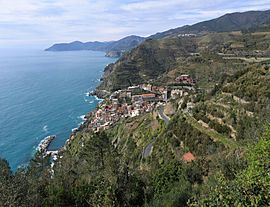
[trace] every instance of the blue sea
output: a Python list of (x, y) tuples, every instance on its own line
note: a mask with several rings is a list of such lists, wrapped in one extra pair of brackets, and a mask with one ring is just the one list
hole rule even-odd
[(86, 93), (94, 89), (99, 83), (99, 79), (102, 75), (104, 67), (108, 64), (113, 62), (117, 59), (108, 58), (101, 52), (84, 51), (68, 52), (47, 52), (40, 50), (0, 50), (0, 51), (0, 157), (8, 160), (12, 169), (15, 170), (18, 166), (22, 166), (27, 164), (35, 152), (38, 145), (43, 138), (49, 135), (58, 135), (50, 147), (50, 148), (57, 149), (62, 146), (69, 137), (72, 129), (78, 127), (82, 121), (83, 115), (94, 109), (100, 100), (93, 97), (87, 97)]

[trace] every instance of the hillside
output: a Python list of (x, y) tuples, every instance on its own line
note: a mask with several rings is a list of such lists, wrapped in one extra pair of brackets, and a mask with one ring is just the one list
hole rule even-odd
[(137, 36), (133, 35), (134, 36), (129, 36), (121, 39), (117, 41), (105, 42), (89, 42), (83, 43), (79, 41), (77, 41), (69, 43), (64, 43), (56, 44), (45, 50), (48, 51), (72, 51), (85, 50), (102, 51), (107, 52), (108, 56), (113, 56), (114, 53), (117, 56), (122, 54), (127, 51), (128, 51), (142, 43), (145, 39), (142, 37)]
[(173, 29), (150, 36), (149, 38), (158, 39), (163, 38), (167, 36), (189, 33), (212, 32), (224, 32), (244, 30), (251, 28), (256, 27), (262, 26), (266, 24), (270, 24), (270, 10), (265, 10), (267, 11), (255, 11), (241, 12), (243, 13), (238, 12), (234, 13), (226, 14), (218, 18), (211, 20), (205, 21), (192, 25), (188, 25), (181, 27)]
[(89, 42), (83, 43), (79, 41), (73, 41), (75, 42), (67, 43), (63, 43), (55, 44), (49, 48), (48, 48), (44, 51), (68, 51), (85, 50), (104, 51), (105, 51), (108, 46), (108, 45), (112, 44), (109, 42)]
[(269, 176), (270, 132), (270, 26), (260, 26), (242, 31), (214, 32), (191, 36), (174, 36), (158, 39), (149, 39), (121, 57), (115, 64), (111, 64), (105, 68), (103, 81), (97, 90), (106, 90), (108, 95), (103, 102), (99, 104), (95, 110), (86, 116), (86, 120), (80, 128), (72, 133), (66, 144), (51, 163), (51, 157), (38, 152), (27, 168), (20, 170), (13, 175), (6, 161), (0, 159), (0, 206), (54, 206), (90, 206), (119, 207), (126, 206), (139, 207), (179, 207), (185, 206), (194, 207), (223, 206), (269, 206), (270, 182)]
[(260, 28), (260, 32), (251, 32), (247, 33), (237, 32), (209, 33), (194, 37), (173, 37), (156, 40), (147, 40), (142, 44), (121, 58), (114, 64), (107, 66), (104, 71), (103, 81), (98, 89), (113, 91), (120, 88), (124, 88), (131, 85), (140, 84), (146, 82), (158, 82), (162, 83), (173, 80), (182, 73), (186, 73), (190, 74), (199, 81), (201, 87), (209, 87), (213, 86), (214, 81), (218, 81), (221, 77), (221, 74), (230, 74), (242, 67), (241, 64), (234, 63), (230, 60), (249, 62), (258, 62), (268, 58), (270, 54), (269, 47), (269, 27)]
[[(73, 203), (77, 205), (83, 205), (86, 201), (92, 205), (113, 206), (220, 206), (224, 203), (233, 206), (234, 201), (244, 206), (256, 206), (252, 198), (256, 198), (261, 206), (267, 206), (267, 198), (269, 190), (269, 179), (263, 176), (270, 172), (267, 164), (269, 160), (269, 129), (264, 133), (263, 127), (266, 123), (270, 123), (270, 98), (269, 93), (270, 69), (270, 59), (259, 62), (251, 62), (235, 59), (229, 60), (205, 54), (199, 57), (201, 68), (192, 57), (187, 56), (184, 68), (189, 64), (199, 81), (205, 78), (204, 71), (213, 76), (210, 84), (212, 89), (207, 91), (199, 89), (184, 96), (176, 96), (165, 103), (165, 111), (170, 119), (168, 123), (160, 118), (158, 107), (149, 113), (144, 114), (131, 118), (123, 118), (102, 133), (91, 134), (90, 120), (84, 124), (83, 129), (72, 137), (73, 141), (67, 146), (67, 150), (63, 155), (63, 159), (55, 165), (62, 167), (57, 168), (56, 175), (50, 186), (58, 196), (56, 201)], [(73, 192), (74, 188), (72, 182), (67, 182), (71, 176), (78, 188), (70, 197), (66, 197), (68, 192)], [(235, 194), (223, 187), (228, 186), (239, 194)], [(85, 185), (89, 187), (89, 191), (78, 190)], [(186, 161), (184, 157), (191, 154), (192, 161)], [(67, 183), (63, 191), (63, 186), (58, 190), (59, 183)], [(52, 202), (53, 194), (49, 194), (47, 201)], [(81, 173), (74, 175), (69, 166), (73, 166), (73, 171)], [(197, 87), (205, 85), (205, 81), (199, 82)], [(224, 196), (217, 200), (216, 199), (219, 192)], [(216, 65), (209, 59), (215, 57)], [(265, 185), (264, 189), (260, 189), (257, 179), (260, 185)], [(227, 76), (221, 76), (222, 72), (227, 72)], [(254, 166), (258, 166), (258, 175)], [(246, 195), (244, 189), (251, 193)], [(100, 200), (92, 199), (99, 196)], [(197, 64), (194, 70), (192, 64)], [(198, 72), (204, 68), (203, 73)]]
[(124, 88), (131, 85), (142, 83), (151, 79), (155, 79), (160, 75), (174, 68), (176, 65), (178, 58), (183, 57), (187, 57), (191, 53), (195, 53), (197, 47), (194, 39), (186, 38), (173, 38), (175, 39), (153, 40), (147, 40), (142, 44), (138, 47), (134, 49), (129, 53), (120, 58), (117, 62), (106, 67), (104, 71), (104, 75), (102, 84), (99, 88), (113, 91), (120, 88)]
[[(37, 157), (32, 161), (28, 171), (19, 171), (16, 176), (12, 176), (5, 161), (0, 162), (2, 168), (0, 180), (1, 184), (0, 192), (4, 192), (0, 200), (0, 204), (4, 206), (14, 199), (17, 206), (27, 206), (31, 203), (35, 206), (169, 206), (221, 206), (226, 202), (230, 207), (235, 202), (244, 206), (255, 206), (254, 199), (262, 206), (268, 206), (269, 184), (268, 174), (269, 170), (269, 128), (262, 134), (264, 123), (270, 123), (269, 100), (270, 61), (260, 63), (242, 64), (242, 69), (228, 76), (221, 82), (215, 82), (219, 86), (207, 93), (199, 90), (184, 97), (179, 96), (168, 101), (164, 109), (170, 118), (168, 124), (158, 116), (158, 109), (135, 117), (123, 118), (106, 130), (94, 134), (90, 127), (90, 117), (79, 130), (71, 136), (71, 140), (60, 153), (52, 171), (48, 161)], [(187, 161), (183, 158), (191, 153), (192, 161)], [(187, 110), (189, 103), (195, 104), (192, 110)], [(240, 63), (236, 59), (233, 63)], [(249, 107), (255, 104), (255, 108)], [(251, 193), (246, 194), (246, 190)]]

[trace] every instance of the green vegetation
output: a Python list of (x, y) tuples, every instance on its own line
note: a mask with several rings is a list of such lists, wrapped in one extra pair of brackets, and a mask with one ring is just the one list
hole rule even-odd
[[(243, 60), (242, 56), (248, 59), (265, 57), (269, 52), (270, 41), (268, 32), (270, 28), (266, 27), (257, 31), (210, 33), (195, 37), (185, 37), (171, 36), (160, 40), (150, 39), (124, 56), (115, 64), (110, 65), (105, 69), (104, 81), (100, 89), (114, 90), (135, 84), (150, 82), (160, 85), (170, 85), (179, 74), (187, 73), (197, 80), (196, 90), (185, 97), (180, 97), (170, 102), (172, 111), (169, 123), (165, 124), (159, 117), (156, 111), (131, 118), (122, 119), (107, 130), (97, 133), (91, 132), (85, 123), (73, 137), (71, 142), (61, 151), (52, 169), (49, 158), (37, 154), (26, 169), (20, 169), (13, 175), (6, 160), (0, 160), (0, 206), (117, 206), (173, 206), (269, 206), (270, 184), (269, 174), (270, 134), (270, 127), (264, 130), (263, 126), (270, 123), (270, 84), (270, 61), (255, 62)], [(185, 155), (192, 155), (192, 159), (185, 159)], [(151, 148), (148, 153), (144, 154), (145, 148)], [(226, 59), (233, 56), (241, 57), (236, 58)]]
[[(147, 160), (136, 164), (133, 160), (118, 152), (118, 147), (114, 147), (105, 133), (91, 135), (87, 133), (82, 135), (85, 145), (75, 154), (68, 153), (77, 145), (75, 140), (57, 163), (53, 177), (48, 171), (48, 165), (41, 166), (36, 164), (42, 160), (32, 161), (29, 169), (25, 171), (21, 170), (12, 176), (7, 161), (1, 160), (0, 164), (1, 168), (0, 187), (1, 197), (0, 202), (1, 206), (188, 206), (269, 206), (270, 181), (269, 177), (270, 129), (267, 129), (256, 145), (252, 145), (245, 151), (237, 150), (230, 153), (221, 149), (218, 154), (214, 152), (213, 156), (201, 156), (191, 163), (185, 163), (178, 159), (177, 154), (173, 154), (165, 149), (166, 145), (170, 146), (171, 140), (167, 140), (163, 146), (157, 144), (157, 152)], [(167, 153), (163, 157), (161, 153)]]
[(196, 202), (192, 202), (190, 206), (270, 206), (270, 201), (269, 197), (270, 193), (270, 175), (269, 177), (270, 170), (269, 165), (270, 143), (270, 130), (268, 129), (260, 139), (256, 146), (250, 146), (247, 155), (247, 168), (240, 172), (236, 174), (234, 180), (229, 180), (220, 175), (217, 177), (218, 183), (211, 189), (210, 194)]
[(230, 148), (236, 148), (238, 146), (237, 143), (225, 136), (215, 131), (210, 128), (207, 128), (198, 123), (195, 119), (187, 115), (186, 114), (187, 119), (192, 125), (195, 128), (202, 132), (202, 133), (206, 134), (214, 140), (212, 141), (218, 141), (225, 145), (226, 146)]

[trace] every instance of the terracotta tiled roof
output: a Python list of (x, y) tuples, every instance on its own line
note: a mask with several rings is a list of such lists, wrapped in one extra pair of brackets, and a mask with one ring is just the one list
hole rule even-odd
[(155, 94), (150, 93), (148, 94), (142, 94), (143, 97), (155, 97)]
[(182, 160), (189, 162), (193, 161), (194, 159), (195, 161), (195, 156), (190, 152), (185, 153), (182, 157)]

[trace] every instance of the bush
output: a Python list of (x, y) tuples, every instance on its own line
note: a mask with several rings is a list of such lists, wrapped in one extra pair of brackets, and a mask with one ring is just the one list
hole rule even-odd
[(226, 125), (222, 125), (216, 122), (217, 121), (210, 120), (209, 125), (209, 127), (214, 129), (219, 133), (227, 135), (229, 135), (230, 131), (230, 128), (227, 126)]
[(196, 201), (190, 202), (189, 206), (195, 207), (214, 206), (237, 206), (241, 207), (248, 206), (254, 206), (263, 207), (270, 206), (270, 175), (270, 161), (269, 157), (270, 151), (270, 129), (268, 129), (260, 139), (260, 141), (254, 146), (250, 146), (247, 155), (247, 159), (248, 167), (244, 170), (237, 174), (235, 180), (227, 180), (224, 176), (220, 175), (218, 177), (218, 181), (217, 185), (212, 188), (209, 195), (204, 198), (200, 198)]

